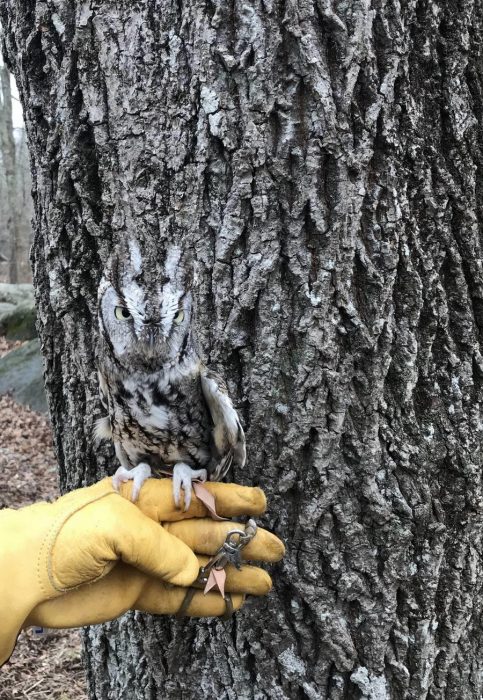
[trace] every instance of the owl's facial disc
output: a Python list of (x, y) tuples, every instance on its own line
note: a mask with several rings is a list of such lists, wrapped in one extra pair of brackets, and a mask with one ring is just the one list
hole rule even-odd
[(100, 300), (100, 320), (101, 332), (109, 338), (111, 347), (118, 362), (125, 366), (141, 366), (158, 367), (169, 361), (175, 361), (183, 358), (190, 346), (189, 342), (191, 307), (191, 294), (174, 289), (169, 282), (156, 290), (144, 290), (135, 280), (131, 280), (117, 290), (112, 286), (108, 287)]

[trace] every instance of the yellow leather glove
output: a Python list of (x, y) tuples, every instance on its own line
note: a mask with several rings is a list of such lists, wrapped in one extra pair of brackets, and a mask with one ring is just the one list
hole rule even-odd
[[(111, 477), (92, 486), (76, 490), (51, 503), (40, 503), (18, 510), (0, 510), (0, 666), (11, 656), (20, 629), (32, 624), (53, 628), (76, 627), (110, 620), (131, 609), (157, 614), (174, 614), (180, 609), (188, 587), (197, 577), (199, 568), (222, 544), (233, 523), (211, 520), (204, 505), (195, 497), (187, 512), (177, 509), (173, 501), (171, 480), (148, 479), (143, 486), (137, 503), (130, 502), (131, 482), (122, 485), (120, 492), (113, 490)], [(265, 496), (260, 489), (220, 483), (206, 483), (206, 488), (215, 496), (217, 512), (224, 517), (260, 515), (265, 509)], [(246, 594), (265, 595), (272, 585), (269, 575), (260, 568), (244, 565), (240, 571), (228, 566), (225, 591), (232, 593), (233, 608), (240, 608)], [(255, 537), (242, 552), (246, 560), (278, 561), (283, 555), (284, 547), (279, 538), (260, 528)], [(217, 616), (225, 613), (225, 602), (219, 593), (205, 593), (195, 592), (186, 612), (190, 616)]]

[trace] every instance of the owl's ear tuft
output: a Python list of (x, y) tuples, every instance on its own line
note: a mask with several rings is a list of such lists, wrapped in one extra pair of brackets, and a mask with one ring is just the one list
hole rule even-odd
[(181, 267), (181, 262), (182, 252), (181, 248), (177, 245), (169, 245), (166, 250), (166, 255), (164, 265), (164, 272), (165, 276), (168, 280), (172, 280), (176, 279), (179, 275)]
[(135, 275), (140, 275), (142, 271), (142, 262), (143, 264), (142, 256), (139, 244), (135, 239), (128, 239), (128, 246), (131, 263)]

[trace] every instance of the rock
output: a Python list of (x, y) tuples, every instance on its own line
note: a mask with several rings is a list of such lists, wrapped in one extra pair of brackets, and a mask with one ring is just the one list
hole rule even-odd
[(32, 285), (26, 284), (10, 284), (2, 283), (0, 286), (0, 334), (11, 340), (28, 340), (36, 337), (36, 330), (35, 325), (36, 315)]
[(38, 339), (34, 339), (11, 351), (0, 359), (0, 394), (10, 394), (19, 403), (30, 406), (33, 410), (44, 413), (48, 412), (44, 388), (42, 361)]
[(4, 302), (16, 305), (25, 301), (34, 304), (34, 296), (33, 285), (29, 284), (18, 284), (0, 283), (0, 302)]
[(0, 300), (0, 318), (4, 315), (8, 314), (15, 310), (16, 306), (16, 305), (11, 303), (5, 302), (1, 302)]
[[(36, 337), (36, 329), (35, 325), (36, 319), (36, 311), (34, 306), (27, 303), (21, 303), (5, 313), (0, 314), (0, 334), (11, 340), (29, 340)], [(0, 306), (12, 306), (6, 304), (0, 304)]]

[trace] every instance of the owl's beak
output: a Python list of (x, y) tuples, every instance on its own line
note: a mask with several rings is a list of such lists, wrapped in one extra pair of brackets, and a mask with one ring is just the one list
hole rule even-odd
[(156, 341), (158, 333), (158, 324), (151, 320), (143, 320), (143, 339), (146, 345), (151, 349), (155, 346)]
[(155, 345), (157, 332), (156, 334), (157, 329), (153, 326), (146, 328), (146, 343), (151, 350)]
[(148, 326), (147, 324), (142, 327), (141, 331), (138, 335), (138, 339), (141, 344), (147, 349), (145, 350), (151, 351), (155, 347), (158, 334), (158, 329), (154, 326)]

